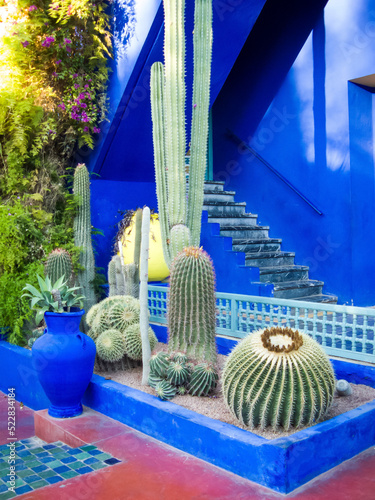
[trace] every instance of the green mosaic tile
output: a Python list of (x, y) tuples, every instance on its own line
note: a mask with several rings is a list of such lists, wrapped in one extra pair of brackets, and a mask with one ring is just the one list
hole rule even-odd
[(1, 500), (8, 500), (12, 498), (16, 497), (16, 493), (14, 493), (10, 491), (6, 492), (1, 494)]
[(15, 481), (15, 488), (20, 487), (18, 486), (22, 486), (26, 484), (28, 484), (21, 478), (17, 478)]
[(97, 446), (91, 445), (85, 445), (80, 448), (80, 449), (84, 451), (89, 451), (97, 448), (95, 447)]
[(39, 488), (45, 486), (49, 485), (49, 483), (43, 479), (36, 481), (30, 484), (30, 488), (31, 486), (34, 490)]
[(26, 462), (38, 460), (36, 459), (38, 458), (33, 455), (28, 455), (24, 457), (22, 457), (22, 459), (25, 463)]
[(56, 454), (64, 452), (66, 450), (62, 450), (60, 447), (55, 447), (57, 448), (53, 448), (47, 451), (53, 455), (57, 455)]
[(112, 456), (110, 454), (106, 453), (103, 452), (103, 453), (96, 455), (95, 454), (95, 458), (102, 461), (112, 458)]
[(102, 462), (96, 462), (98, 463), (90, 464), (90, 467), (95, 470), (97, 470), (103, 468), (108, 467), (108, 465)]
[(35, 472), (29, 469), (23, 469), (25, 470), (17, 471), (17, 476), (21, 478), (27, 477), (35, 474)]
[(32, 461), (28, 461), (27, 463), (27, 467), (31, 468), (36, 467), (42, 464), (40, 463), (42, 462), (36, 461), (38, 460), (34, 460)]
[(44, 478), (48, 478), (56, 475), (57, 474), (53, 471), (51, 470), (45, 470), (47, 471), (43, 471), (37, 474), (39, 475), (39, 476), (44, 479)]
[(81, 461), (77, 461), (75, 462), (74, 462), (68, 464), (64, 464), (66, 465), (72, 469), (75, 470), (80, 468), (84, 466), (84, 465)]
[(9, 468), (9, 464), (6, 462), (2, 463), (0, 463), (0, 471), (4, 470)]
[(91, 457), (92, 456), (88, 453), (84, 452), (80, 453), (79, 453), (73, 456), (78, 460), (83, 460)]
[(79, 475), (80, 474), (73, 470), (69, 470), (71, 471), (67, 471), (60, 474), (64, 479), (69, 479), (75, 477)]
[(63, 463), (57, 460), (54, 460), (54, 461), (46, 463), (45, 465), (46, 465), (51, 469), (53, 469), (60, 466), (64, 465)]
[(41, 447), (37, 447), (39, 448), (34, 448), (29, 450), (30, 452), (31, 453), (35, 455), (35, 454), (44, 452), (45, 450)]
[(71, 456), (71, 455), (66, 452), (67, 451), (63, 451), (57, 454), (54, 454), (55, 458), (59, 460), (61, 460), (63, 458), (67, 458)]

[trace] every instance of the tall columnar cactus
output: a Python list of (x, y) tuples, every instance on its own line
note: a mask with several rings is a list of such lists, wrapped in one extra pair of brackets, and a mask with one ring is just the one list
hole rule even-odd
[(149, 337), (149, 322), (148, 299), (148, 268), (149, 250), (150, 228), (150, 210), (148, 206), (143, 209), (142, 223), (141, 240), (139, 253), (141, 261), (141, 277), (139, 298), (140, 300), (140, 327), (142, 343), (142, 361), (143, 365), (142, 384), (147, 385), (150, 372), (151, 347)]
[(85, 298), (84, 303), (84, 308), (87, 312), (96, 302), (96, 299), (93, 282), (95, 275), (95, 263), (91, 235), (91, 220), (90, 197), (90, 184), (89, 175), (85, 164), (78, 164), (75, 170), (73, 188), (74, 193), (78, 198), (79, 205), (76, 216), (74, 220), (74, 241), (76, 246), (81, 248), (79, 261), (83, 268), (78, 274), (78, 281), (82, 290), (82, 294)]
[(185, 0), (164, 0), (165, 28), (164, 50), (165, 58), (165, 65), (159, 62), (153, 64), (151, 71), (151, 101), (153, 128), (154, 154), (159, 216), (162, 235), (164, 256), (169, 267), (174, 257), (185, 247), (191, 245), (199, 246), (204, 189), (208, 135), (208, 118), (210, 87), (212, 40), (212, 0), (195, 0), (194, 53), (193, 99), (193, 113), (191, 131), (191, 152), (188, 196), (186, 196), (185, 157), (187, 149), (185, 127), (185, 44), (184, 21)]
[(215, 275), (211, 259), (202, 248), (194, 247), (187, 247), (174, 259), (171, 270), (170, 281), (170, 294), (168, 306), (168, 331), (169, 335), (168, 344), (169, 351), (183, 351), (196, 360), (215, 363), (217, 358), (215, 338), (216, 316), (215, 311), (216, 307), (215, 292)]
[(73, 267), (71, 258), (69, 253), (65, 249), (57, 248), (48, 255), (45, 267), (45, 276), (49, 277), (52, 283), (55, 283), (63, 275), (65, 279), (70, 285), (73, 285), (72, 280), (72, 275)]
[(223, 393), (227, 406), (241, 423), (252, 428), (259, 426), (263, 429), (270, 425), (276, 430), (279, 425), (287, 430), (292, 426), (310, 425), (325, 415), (331, 405), (335, 388), (335, 376), (328, 357), (318, 343), (306, 334), (287, 328), (274, 327), (252, 333), (239, 343), (229, 356), (222, 374)]

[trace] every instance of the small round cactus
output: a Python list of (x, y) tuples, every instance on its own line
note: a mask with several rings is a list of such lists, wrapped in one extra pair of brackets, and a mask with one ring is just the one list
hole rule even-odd
[(188, 358), (186, 354), (182, 352), (171, 353), (171, 359), (172, 361), (186, 363)]
[(157, 376), (162, 377), (160, 378), (165, 378), (167, 374), (167, 370), (169, 366), (170, 362), (170, 358), (168, 354), (165, 352), (161, 351), (156, 354), (150, 357), (150, 371)]
[(169, 400), (173, 398), (176, 394), (177, 391), (175, 387), (171, 385), (168, 381), (164, 380), (162, 380), (162, 381), (156, 384), (155, 389), (157, 396), (162, 400)]
[(91, 327), (94, 320), (100, 310), (100, 303), (98, 303), (91, 307), (89, 311), (87, 312), (86, 316), (86, 320), (87, 324)]
[(148, 383), (151, 388), (155, 389), (157, 384), (163, 380), (164, 380), (163, 378), (159, 377), (151, 372), (148, 379)]
[(169, 366), (167, 370), (167, 380), (172, 384), (176, 386), (180, 386), (184, 384), (188, 381), (190, 374), (188, 369), (186, 368), (185, 363), (178, 361), (172, 361)]
[(209, 363), (202, 363), (195, 366), (192, 373), (189, 384), (189, 392), (194, 396), (207, 396), (212, 390), (216, 388), (217, 383), (218, 379), (218, 374), (213, 364)]
[[(136, 360), (142, 360), (142, 343), (140, 327), (140, 323), (134, 323), (128, 327), (125, 331), (125, 337), (126, 353), (131, 359)], [(153, 350), (157, 343), (157, 339), (151, 327), (149, 327), (148, 333), (150, 344), (151, 351)]]
[(129, 326), (134, 323), (139, 322), (140, 312), (140, 307), (139, 302), (131, 302), (126, 305), (126, 307), (124, 303), (119, 302), (113, 305), (110, 309), (110, 313), (109, 318), (114, 328), (123, 331)]
[(287, 328), (274, 327), (251, 333), (237, 345), (229, 356), (224, 368), (222, 378), (224, 398), (229, 409), (241, 423), (252, 428), (259, 426), (263, 429), (270, 425), (276, 430), (280, 426), (287, 430), (292, 426), (310, 425), (325, 415), (331, 405), (335, 388), (335, 376), (328, 357), (318, 343), (306, 334)]
[(123, 334), (116, 330), (113, 329), (102, 332), (96, 341), (97, 355), (103, 360), (109, 362), (115, 362), (120, 360), (124, 356), (125, 352), (125, 342)]

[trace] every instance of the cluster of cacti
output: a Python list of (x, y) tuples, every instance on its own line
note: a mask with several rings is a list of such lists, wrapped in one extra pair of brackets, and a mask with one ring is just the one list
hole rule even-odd
[[(139, 366), (142, 359), (142, 344), (140, 328), (140, 307), (139, 300), (129, 296), (113, 296), (105, 299), (91, 308), (87, 314), (86, 321), (90, 328), (88, 334), (95, 342), (97, 349), (97, 366), (99, 370), (106, 371), (125, 369)], [(151, 328), (149, 330), (149, 337), (150, 345), (154, 348), (157, 342), (157, 338)]]
[(185, 41), (184, 19), (185, 0), (164, 0), (165, 31), (164, 46), (165, 65), (158, 61), (151, 66), (151, 100), (153, 131), (154, 157), (159, 217), (160, 221), (165, 261), (169, 267), (173, 259), (185, 246), (193, 245), (200, 246), (201, 218), (203, 203), (208, 136), (208, 119), (210, 88), (212, 42), (212, 0), (196, 0), (195, 5), (193, 41), (194, 51), (193, 95), (188, 195), (186, 191), (185, 156), (187, 149), (185, 127)]
[(241, 423), (251, 428), (272, 426), (275, 430), (280, 426), (287, 430), (292, 426), (298, 427), (316, 422), (326, 414), (331, 405), (335, 388), (335, 377), (330, 361), (320, 345), (308, 335), (289, 328), (271, 327), (250, 334), (237, 345), (229, 356), (222, 374), (223, 395), (229, 409)]
[(47, 258), (45, 266), (45, 276), (49, 277), (52, 283), (55, 283), (60, 277), (64, 276), (64, 280), (68, 282), (69, 286), (73, 286), (73, 266), (71, 258), (69, 253), (64, 249), (58, 248), (49, 253)]
[(86, 312), (96, 303), (96, 297), (93, 283), (95, 276), (95, 262), (92, 244), (91, 231), (90, 187), (90, 181), (88, 172), (85, 164), (78, 164), (74, 174), (73, 191), (78, 200), (78, 206), (76, 215), (74, 221), (74, 244), (81, 249), (79, 261), (83, 269), (78, 272), (78, 283), (81, 288), (81, 292), (84, 297), (84, 308)]
[(161, 351), (151, 357), (150, 362), (150, 374), (148, 380), (148, 384), (155, 389), (157, 396), (163, 400), (171, 399), (177, 394), (181, 395), (190, 394), (194, 396), (207, 396), (217, 387), (218, 375), (215, 366), (211, 363), (205, 363), (195, 364), (191, 362), (185, 353), (178, 352), (170, 354)]
[(192, 247), (187, 247), (174, 259), (170, 276), (170, 290), (168, 306), (168, 344), (170, 352), (180, 350), (186, 352), (188, 356), (198, 361), (203, 361), (215, 364), (217, 359), (216, 343), (215, 339), (216, 317), (215, 275), (211, 259), (202, 248)]

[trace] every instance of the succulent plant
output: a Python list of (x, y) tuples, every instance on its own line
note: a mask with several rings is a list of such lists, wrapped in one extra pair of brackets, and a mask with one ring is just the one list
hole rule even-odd
[(215, 333), (216, 323), (215, 275), (211, 259), (202, 248), (192, 247), (187, 247), (174, 259), (170, 277), (170, 293), (168, 307), (168, 348), (170, 352), (179, 351), (184, 351), (188, 356), (200, 361), (216, 363), (217, 357)]
[(100, 303), (98, 303), (91, 307), (89, 311), (87, 312), (86, 317), (86, 321), (89, 326), (92, 326), (92, 324), (95, 318), (100, 310)]
[(130, 302), (125, 307), (123, 302), (118, 302), (113, 305), (110, 309), (110, 313), (108, 314), (109, 320), (115, 329), (119, 329), (120, 331), (124, 331), (129, 326), (134, 323), (139, 322), (140, 310), (140, 306), (138, 302)]
[(280, 426), (287, 430), (292, 426), (310, 425), (325, 415), (331, 405), (335, 388), (335, 377), (330, 361), (321, 346), (309, 336), (289, 328), (272, 327), (268, 329), (251, 333), (237, 345), (229, 356), (222, 374), (223, 393), (227, 406), (241, 423), (252, 428), (259, 426), (263, 429), (269, 425), (276, 429)]
[[(135, 323), (126, 328), (125, 332), (125, 337), (126, 353), (131, 359), (136, 360), (142, 360), (142, 343), (140, 327), (139, 323)], [(151, 327), (149, 327), (148, 332), (151, 350), (152, 348), (153, 350), (157, 343), (157, 339)]]
[(120, 255), (115, 255), (111, 260), (108, 266), (108, 273), (109, 293), (109, 297), (122, 295), (126, 295), (124, 271)]
[(161, 377), (159, 377), (153, 373), (151, 371), (148, 378), (148, 384), (150, 387), (155, 389), (157, 384), (163, 380), (166, 380)]
[(196, 0), (194, 18), (194, 38), (193, 113), (192, 117), (191, 134), (189, 181), (188, 195), (186, 191), (185, 162), (186, 144), (185, 119), (185, 65), (184, 0), (164, 0), (165, 27), (164, 34), (164, 46), (165, 66), (160, 62), (154, 63), (151, 68), (151, 100), (153, 131), (154, 155), (159, 215), (165, 261), (169, 267), (172, 260), (186, 245), (199, 245), (204, 189), (204, 179), (207, 160), (208, 117), (210, 93), (212, 35), (212, 0)]
[(176, 395), (177, 389), (167, 381), (166, 380), (162, 380), (156, 384), (155, 389), (157, 396), (162, 400), (169, 400), (173, 398)]
[(184, 362), (176, 361), (172, 361), (169, 365), (167, 372), (167, 379), (172, 385), (179, 386), (184, 385), (188, 380), (190, 376), (190, 373)]
[(171, 353), (170, 357), (172, 361), (178, 361), (184, 363), (186, 363), (188, 360), (188, 358), (186, 354), (182, 352)]
[(216, 370), (214, 365), (210, 363), (202, 363), (195, 366), (191, 375), (189, 385), (189, 392), (194, 396), (206, 396), (215, 389), (217, 384), (218, 378), (218, 374)]
[(181, 386), (177, 387), (177, 394), (182, 396), (188, 394), (188, 388), (187, 390), (186, 386)]
[(79, 204), (74, 221), (74, 242), (76, 246), (81, 248), (79, 262), (83, 269), (78, 273), (78, 281), (84, 298), (84, 308), (87, 312), (96, 303), (96, 299), (93, 282), (95, 275), (95, 262), (92, 244), (91, 233), (90, 185), (89, 174), (85, 164), (78, 164), (75, 170), (74, 176), (73, 189), (75, 195), (79, 200)]
[(109, 362), (115, 362), (120, 360), (124, 356), (125, 352), (125, 342), (124, 335), (119, 331), (114, 329), (110, 329), (105, 331), (99, 335), (96, 341), (97, 355), (103, 360)]
[(64, 249), (58, 248), (49, 253), (47, 258), (45, 266), (45, 276), (48, 276), (52, 283), (55, 283), (60, 277), (64, 276), (66, 281), (68, 282), (70, 286), (73, 286), (72, 279), (73, 264), (69, 253)]
[(169, 366), (170, 362), (170, 358), (168, 354), (165, 352), (161, 351), (156, 354), (152, 356), (151, 355), (150, 364), (150, 369), (153, 374), (162, 378), (165, 378), (167, 375), (167, 370)]

